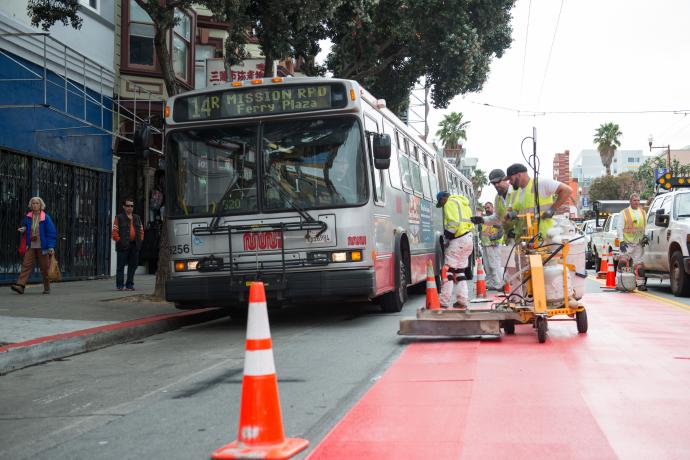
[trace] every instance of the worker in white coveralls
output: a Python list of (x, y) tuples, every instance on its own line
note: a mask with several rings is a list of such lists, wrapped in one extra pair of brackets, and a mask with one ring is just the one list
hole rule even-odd
[(501, 262), (500, 247), (503, 242), (503, 226), (499, 223), (492, 225), (487, 219), (494, 214), (494, 206), (492, 202), (486, 202), (484, 205), (484, 223), (481, 227), (480, 240), (482, 248), (483, 258), (483, 264), (486, 274), (486, 281), (487, 289), (499, 291), (503, 291), (503, 270)]
[(646, 214), (644, 210), (640, 207), (640, 198), (637, 193), (633, 193), (630, 198), (630, 206), (621, 212), (622, 218), (618, 218), (617, 229), (617, 236), (620, 241), (620, 251), (630, 259), (635, 270), (637, 286), (637, 290), (646, 291), (646, 277), (643, 257), (644, 255), (644, 247), (647, 242), (645, 234)]
[(444, 190), (437, 194), (437, 208), (443, 208), (444, 236), (448, 244), (445, 253), (445, 265), (447, 266), (448, 280), (442, 280), (442, 286), (439, 300), (442, 308), (457, 308), (462, 309), (466, 308), (469, 302), (469, 292), (467, 284), (466, 272), (473, 249), (473, 224), (478, 218), (472, 216), (472, 209), (466, 196), (458, 195), (452, 195)]

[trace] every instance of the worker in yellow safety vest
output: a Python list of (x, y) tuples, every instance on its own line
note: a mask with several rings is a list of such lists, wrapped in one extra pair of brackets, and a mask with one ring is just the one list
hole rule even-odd
[(523, 219), (518, 219), (518, 214), (536, 213), (536, 195), (539, 199), (539, 206), (541, 214), (539, 222), (539, 231), (543, 237), (553, 225), (553, 217), (562, 205), (566, 204), (572, 193), (572, 189), (564, 183), (548, 178), (538, 178), (538, 190), (535, 190), (534, 179), (530, 177), (524, 165), (517, 163), (510, 166), (506, 172), (513, 190), (506, 218), (515, 222), (515, 237), (518, 242), (521, 237), (527, 236), (527, 229)]
[(503, 239), (506, 244), (509, 244), (513, 237), (513, 223), (505, 220), (511, 197), (509, 192), (510, 186), (509, 180), (505, 173), (500, 169), (493, 169), (489, 175), (489, 181), (494, 187), (497, 193), (494, 200), (493, 207), (494, 211), (492, 215), (488, 216), (484, 216), (484, 222), (495, 225), (502, 224), (503, 230)]
[(484, 223), (481, 227), (480, 240), (482, 247), (483, 259), (483, 263), (486, 274), (486, 281), (487, 289), (499, 291), (503, 291), (503, 272), (501, 262), (500, 249), (503, 242), (503, 228), (500, 222), (496, 224), (491, 224), (487, 219), (494, 214), (494, 205), (491, 201), (484, 204)]
[(617, 229), (617, 235), (620, 242), (620, 251), (630, 259), (635, 269), (637, 285), (637, 289), (641, 291), (646, 291), (646, 277), (643, 258), (644, 256), (644, 247), (647, 243), (647, 239), (645, 235), (646, 213), (640, 206), (640, 198), (637, 193), (633, 193), (630, 197), (630, 206), (621, 212), (622, 218), (618, 218)]
[[(437, 194), (437, 208), (443, 208), (444, 237), (448, 244), (445, 253), (445, 265), (447, 266), (448, 280), (442, 280), (442, 286), (439, 298), (442, 308), (466, 308), (469, 301), (469, 294), (466, 271), (474, 247), (472, 231), (474, 227), (473, 223), (481, 219), (472, 215), (472, 208), (467, 197), (460, 195), (452, 195), (444, 190)], [(456, 296), (453, 303), (454, 291)]]

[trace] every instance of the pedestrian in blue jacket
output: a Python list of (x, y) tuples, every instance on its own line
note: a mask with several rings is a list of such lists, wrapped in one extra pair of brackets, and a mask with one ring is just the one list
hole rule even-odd
[(11, 289), (19, 294), (23, 294), (27, 282), (36, 262), (38, 262), (43, 280), (43, 294), (50, 294), (50, 282), (48, 275), (51, 259), (54, 255), (57, 234), (55, 226), (51, 218), (45, 211), (45, 203), (39, 196), (31, 198), (28, 206), (30, 210), (24, 217), (22, 225), (17, 229), (21, 234), (20, 254), (25, 249), (21, 271), (16, 283), (12, 285)]

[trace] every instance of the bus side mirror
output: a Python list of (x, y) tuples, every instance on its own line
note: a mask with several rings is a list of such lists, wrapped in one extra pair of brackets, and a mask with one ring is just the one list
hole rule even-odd
[(391, 137), (387, 134), (379, 134), (375, 133), (373, 136), (374, 165), (376, 169), (388, 169), (390, 165), (391, 151)]

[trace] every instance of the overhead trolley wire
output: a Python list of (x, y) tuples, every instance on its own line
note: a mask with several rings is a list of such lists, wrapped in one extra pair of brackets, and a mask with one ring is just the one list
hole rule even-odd
[(537, 101), (537, 107), (539, 107), (543, 91), (550, 64), (553, 49), (559, 25), (564, 2), (564, 0), (561, 0), (561, 2), (557, 18), (556, 24), (553, 35), (545, 68), (543, 77)]

